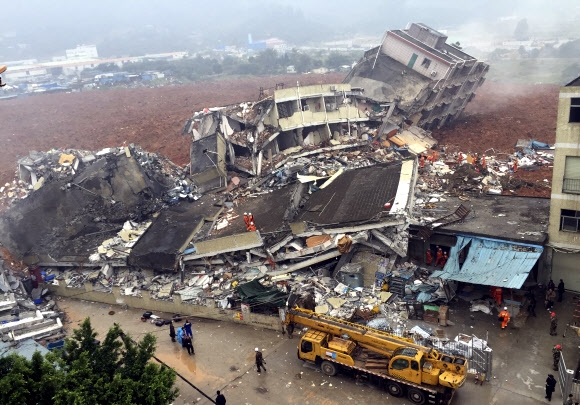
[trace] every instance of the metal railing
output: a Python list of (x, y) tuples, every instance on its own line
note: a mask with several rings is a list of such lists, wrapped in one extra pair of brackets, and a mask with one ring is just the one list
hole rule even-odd
[(580, 195), (580, 179), (564, 178), (563, 181), (562, 188), (562, 192), (567, 193), (579, 193)]

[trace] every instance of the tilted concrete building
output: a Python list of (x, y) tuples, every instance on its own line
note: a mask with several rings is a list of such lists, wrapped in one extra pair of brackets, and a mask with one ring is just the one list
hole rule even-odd
[(580, 260), (580, 76), (560, 89), (559, 98), (552, 186), (549, 233), (549, 244), (552, 248), (552, 279), (557, 283), (560, 278), (564, 279), (566, 288), (576, 291), (580, 291), (580, 272), (577, 267)]
[(366, 52), (363, 57), (344, 80), (354, 88), (361, 88), (365, 98), (396, 108), (391, 120), (399, 123), (406, 120), (425, 129), (439, 128), (459, 116), (469, 101), (473, 99), (476, 89), (483, 84), (489, 65), (463, 52), (458, 44), (446, 44), (447, 36), (421, 23), (412, 23), (408, 29), (387, 31), (380, 45)]

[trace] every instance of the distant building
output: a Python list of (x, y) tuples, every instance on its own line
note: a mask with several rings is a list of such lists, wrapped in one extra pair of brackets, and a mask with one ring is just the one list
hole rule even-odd
[(344, 82), (364, 89), (364, 94), (368, 99), (385, 104), (393, 104), (396, 108), (392, 119), (407, 120), (426, 129), (440, 127), (456, 118), (475, 95), (475, 91), (483, 82), (489, 66), (464, 52), (458, 47), (446, 43), (447, 36), (423, 24), (413, 22), (407, 30), (388, 30), (381, 44), (365, 53), (346, 78)]
[(65, 51), (67, 59), (71, 60), (78, 59), (84, 59), (82, 60), (91, 59), (98, 59), (98, 54), (96, 45), (80, 45), (73, 49), (68, 49)]
[(580, 145), (578, 141), (580, 137), (580, 76), (560, 89), (558, 107), (558, 112), (551, 198), (549, 228), (549, 245), (552, 249), (552, 266), (551, 277), (557, 285), (561, 277), (565, 282), (566, 289), (580, 292), (580, 279), (578, 269), (578, 263), (580, 263)]
[(296, 73), (296, 69), (294, 65), (288, 65), (286, 69), (286, 73), (291, 74)]

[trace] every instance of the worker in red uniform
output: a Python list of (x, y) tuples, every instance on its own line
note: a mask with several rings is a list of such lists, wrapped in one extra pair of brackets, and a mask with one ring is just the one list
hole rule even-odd
[(256, 231), (256, 227), (253, 221), (248, 225), (247, 230), (251, 232), (252, 231)]
[(243, 215), (245, 225), (247, 230), (247, 228), (248, 228), (250, 220), (249, 222), (249, 218), (248, 215), (245, 211)]
[(432, 253), (430, 248), (426, 253), (426, 258), (425, 260), (426, 264), (430, 266), (432, 264), (433, 258)]
[(486, 159), (485, 155), (483, 155), (481, 160), (481, 164), (482, 168), (486, 168)]
[(441, 248), (439, 247), (437, 247), (436, 255), (435, 266), (438, 266), (443, 256), (443, 252)]
[(458, 157), (457, 159), (459, 164), (461, 164), (463, 160), (463, 156), (461, 152), (459, 152)]
[(504, 307), (502, 311), (499, 313), (499, 318), (501, 321), (502, 322), (501, 327), (503, 329), (505, 329), (507, 325), (510, 320), (510, 315), (508, 311), (507, 312), (507, 307)]
[(421, 168), (423, 168), (425, 164), (425, 156), (423, 155), (421, 155), (419, 163)]
[(448, 259), (448, 255), (447, 252), (444, 252), (442, 257), (440, 261), (440, 266), (443, 268), (445, 265)]
[(500, 287), (490, 287), (491, 296), (498, 305), (501, 305), (502, 301), (502, 288)]
[(516, 173), (518, 169), (518, 164), (517, 159), (518, 158), (514, 159), (513, 164), (513, 172)]

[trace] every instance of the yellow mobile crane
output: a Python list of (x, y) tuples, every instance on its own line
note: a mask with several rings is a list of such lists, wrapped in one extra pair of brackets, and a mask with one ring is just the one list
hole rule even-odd
[(362, 325), (345, 321), (297, 307), (290, 309), (281, 309), (279, 314), (291, 338), (295, 323), (309, 328), (300, 341), (298, 347), (298, 358), (316, 363), (326, 375), (333, 376), (340, 371), (353, 374), (358, 378), (364, 378), (383, 387), (394, 397), (400, 397), (406, 394), (409, 400), (414, 404), (446, 405), (450, 403), (456, 389), (465, 383), (467, 371), (467, 360), (462, 357), (443, 354), (434, 349), (415, 344), (413, 340)]

